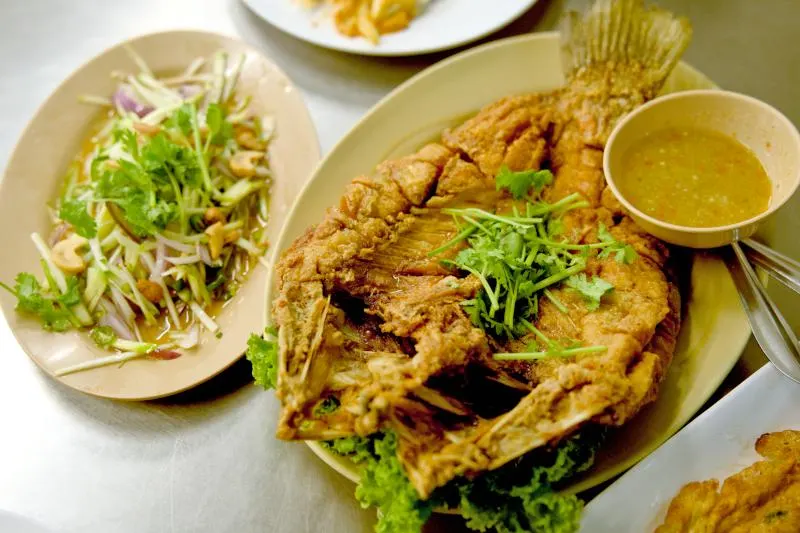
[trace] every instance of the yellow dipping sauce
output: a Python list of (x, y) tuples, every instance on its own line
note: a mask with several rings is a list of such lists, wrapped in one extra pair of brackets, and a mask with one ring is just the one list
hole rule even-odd
[(713, 227), (731, 224), (749, 219), (767, 210), (771, 195), (771, 182), (759, 160), (751, 150), (732, 137), (711, 130), (673, 128), (660, 130), (647, 135), (635, 142), (625, 154), (620, 174), (615, 180), (620, 193), (638, 209), (657, 219), (682, 226), (697, 227)]

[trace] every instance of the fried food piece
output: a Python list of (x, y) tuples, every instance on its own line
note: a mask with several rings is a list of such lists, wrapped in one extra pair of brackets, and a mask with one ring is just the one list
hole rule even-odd
[(684, 486), (670, 504), (665, 520), (654, 533), (796, 533), (800, 530), (800, 431), (788, 430), (780, 432), (764, 434), (756, 442), (755, 449), (764, 459), (727, 478), (720, 489), (717, 480), (690, 483)]
[[(647, 10), (636, 0), (599, 0), (584, 19), (573, 19), (564, 53), (570, 58), (567, 87), (553, 92), (504, 98), (411, 156), (381, 163), (370, 175), (356, 178), (320, 223), (294, 242), (277, 264), (278, 290), (273, 315), (279, 330), (280, 366), (278, 393), (283, 408), (277, 436), (287, 439), (324, 439), (391, 429), (399, 435), (398, 454), (412, 483), (422, 498), (453, 478), (497, 468), (535, 448), (563, 439), (588, 422), (620, 426), (654, 398), (671, 360), (680, 324), (680, 299), (665, 245), (649, 236), (607, 199), (602, 171), (602, 149), (615, 120), (655, 95), (689, 41), (687, 24), (660, 10)], [(568, 240), (586, 244), (598, 242), (598, 224), (603, 223), (617, 240), (633, 245), (640, 257), (629, 265), (595, 255), (589, 260), (586, 275), (599, 275), (616, 287), (598, 310), (589, 311), (579, 295), (560, 287), (552, 290), (568, 309), (566, 315), (542, 298), (534, 325), (551, 338), (573, 338), (586, 345), (605, 345), (606, 352), (528, 362), (501, 362), (491, 359), (494, 352), (523, 350), (530, 337), (509, 342), (491, 337), (468, 317), (460, 303), (474, 297), (482, 286), (476, 277), (441, 266), (441, 260), (458, 252), (458, 245), (433, 258), (430, 253), (452, 239), (460, 230), (442, 208), (474, 206), (501, 213), (511, 208), (509, 194), (496, 191), (495, 176), (504, 165), (512, 170), (536, 170), (549, 163), (556, 179), (543, 195), (551, 202), (578, 191), (590, 206), (569, 212), (564, 218)], [(341, 406), (329, 416), (316, 417), (315, 405), (333, 395)], [(622, 39), (606, 39), (623, 24), (633, 29)]]
[[(412, 19), (416, 17), (421, 9), (420, 2), (416, 0), (326, 0), (333, 10), (333, 21), (336, 28), (341, 34), (350, 37), (363, 36), (374, 44), (378, 43), (381, 35), (400, 31), (407, 28)], [(322, 3), (324, 0), (313, 0), (305, 2), (311, 5)]]

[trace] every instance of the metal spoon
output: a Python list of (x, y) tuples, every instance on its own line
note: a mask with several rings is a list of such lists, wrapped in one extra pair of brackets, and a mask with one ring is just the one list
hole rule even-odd
[[(747, 315), (755, 338), (771, 362), (785, 375), (796, 382), (800, 383), (800, 345), (796, 336), (791, 328), (767, 293), (739, 243), (735, 241), (721, 251), (722, 256), (737, 288), (744, 309)], [(759, 258), (755, 262), (761, 266), (776, 279), (782, 282), (792, 278), (784, 276), (788, 273), (779, 267), (781, 261), (774, 261), (779, 257), (794, 262), (761, 244), (755, 243), (760, 248), (753, 256)], [(744, 241), (745, 246), (752, 246), (752, 241)], [(796, 287), (785, 283), (796, 290), (800, 287), (800, 283)]]

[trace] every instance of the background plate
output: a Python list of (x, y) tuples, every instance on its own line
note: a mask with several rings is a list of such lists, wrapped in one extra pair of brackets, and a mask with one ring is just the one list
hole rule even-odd
[[(340, 142), (322, 162), (294, 205), (277, 246), (282, 251), (309, 226), (319, 221), (332, 199), (340, 197), (346, 184), (356, 176), (368, 172), (378, 163), (386, 158), (410, 153), (425, 142), (438, 136), (444, 128), (458, 122), (484, 105), (507, 95), (554, 89), (564, 84), (558, 33), (541, 33), (498, 41), (467, 51), (435, 65), (402, 85), (373, 108)], [(683, 293), (685, 314), (674, 360), (657, 401), (614, 434), (598, 455), (596, 465), (573, 483), (569, 491), (585, 490), (612, 477), (633, 465), (675, 433), (707, 400), (732, 368), (750, 335), (749, 325), (740, 305), (736, 291), (723, 263), (712, 254), (691, 255), (690, 287)], [(708, 79), (682, 62), (665, 87), (666, 91), (714, 87)], [(352, 463), (323, 449), (315, 443), (309, 443), (312, 449), (333, 468), (354, 481), (358, 479), (358, 470)], [(273, 299), (274, 278), (268, 286), (267, 303)]]
[(243, 0), (252, 11), (274, 26), (298, 38), (323, 47), (359, 54), (382, 56), (398, 56), (422, 54), (452, 48), (478, 39), (500, 29), (514, 20), (535, 4), (537, 0), (432, 0), (424, 13), (412, 21), (409, 27), (402, 31), (382, 36), (377, 46), (362, 38), (349, 38), (338, 33), (330, 19), (325, 13), (304, 8), (298, 0)]
[[(117, 84), (109, 76), (113, 70), (135, 69), (122, 43), (104, 52), (77, 70), (56, 89), (40, 108), (25, 130), (10, 158), (0, 188), (0, 227), (6, 228), (0, 259), (0, 280), (10, 284), (18, 272), (26, 271), (41, 275), (38, 254), (29, 236), (33, 231), (47, 236), (51, 230), (45, 206), (55, 198), (69, 164), (78, 152), (92, 122), (100, 113), (97, 107), (79, 103), (78, 98), (84, 94), (111, 95)], [(275, 181), (272, 189), (271, 218), (269, 228), (270, 242), (275, 242), (287, 211), (319, 159), (319, 147), (315, 130), (299, 92), (276, 66), (251, 47), (231, 38), (201, 31), (172, 31), (138, 37), (128, 42), (156, 73), (182, 71), (197, 57), (210, 55), (220, 49), (247, 55), (238, 86), (239, 93), (252, 95), (251, 109), (260, 115), (271, 114), (276, 118), (276, 138), (270, 145), (269, 155)], [(219, 340), (203, 331), (200, 348), (172, 361), (132, 360), (121, 366), (114, 365), (55, 378), (71, 387), (93, 395), (128, 400), (162, 397), (187, 389), (221, 372), (243, 354), (249, 334), (260, 330), (263, 323), (263, 287), (269, 273), (263, 267), (255, 269), (234, 298), (216, 318), (225, 336)], [(25, 351), (46, 373), (107, 354), (85, 336), (76, 332), (52, 333), (43, 330), (37, 320), (14, 312), (15, 298), (2, 290), (0, 304), (11, 329)]]
[[(668, 505), (683, 485), (690, 482), (716, 478), (721, 480), (761, 459), (754, 449), (756, 439), (764, 433), (791, 429), (800, 430), (800, 387), (779, 373), (772, 364), (768, 364), (688, 425), (654, 453), (609, 487), (587, 506), (583, 518), (582, 533), (639, 533), (653, 530), (663, 521)], [(624, 512), (619, 511), (624, 504)]]

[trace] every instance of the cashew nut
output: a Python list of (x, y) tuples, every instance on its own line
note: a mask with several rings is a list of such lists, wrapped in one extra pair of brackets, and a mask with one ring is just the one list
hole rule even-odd
[(216, 222), (207, 228), (205, 232), (209, 237), (208, 248), (209, 246), (209, 252), (212, 260), (216, 260), (221, 254), (224, 243), (224, 228), (222, 222)]
[(160, 302), (163, 296), (163, 289), (159, 284), (153, 281), (145, 279), (139, 279), (136, 284), (137, 288), (147, 300), (153, 303), (157, 303)]
[(148, 124), (143, 122), (134, 122), (133, 127), (136, 131), (144, 135), (148, 136), (152, 136), (160, 132), (161, 130), (160, 126)]
[(242, 236), (242, 232), (237, 229), (227, 232), (224, 236), (224, 244), (228, 244), (232, 243), (236, 241)]
[(205, 211), (204, 216), (204, 221), (208, 224), (213, 224), (218, 222), (225, 223), (226, 217), (222, 210), (217, 207), (210, 207)]
[(248, 150), (235, 153), (229, 160), (229, 166), (232, 173), (239, 178), (249, 178), (254, 176), (256, 172), (255, 163), (265, 155), (263, 152)]
[(239, 145), (250, 150), (264, 151), (266, 147), (265, 143), (254, 135), (254, 133), (248, 129), (242, 129), (236, 135), (236, 140)]
[(56, 266), (65, 273), (70, 274), (77, 274), (86, 270), (86, 264), (83, 259), (78, 253), (78, 250), (88, 244), (87, 239), (76, 234), (72, 234), (67, 238), (59, 242), (52, 248), (51, 257)]

